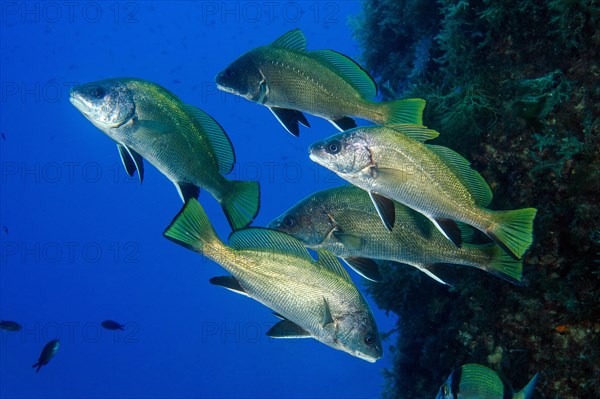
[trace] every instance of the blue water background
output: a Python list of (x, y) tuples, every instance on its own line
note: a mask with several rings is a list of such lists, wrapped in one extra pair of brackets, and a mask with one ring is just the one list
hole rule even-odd
[[(285, 132), (267, 109), (216, 89), (212, 78), (243, 52), (271, 41), (297, 26), (306, 33), (309, 49), (331, 48), (358, 59), (360, 54), (346, 19), (360, 11), (360, 2), (264, 2), (1, 2), (1, 134), (1, 217), (0, 318), (20, 322), (24, 329), (19, 332), (0, 331), (0, 397), (5, 398), (117, 398), (191, 397), (294, 398), (323, 397), (356, 398), (379, 396), (384, 383), (383, 369), (392, 365), (386, 340), (384, 358), (372, 365), (312, 340), (271, 340), (263, 334), (278, 320), (261, 304), (207, 283), (209, 278), (225, 273), (218, 265), (164, 239), (161, 234), (182, 205), (173, 185), (147, 162), (143, 185), (123, 171), (114, 143), (90, 123), (69, 103), (68, 90), (74, 84), (114, 77), (140, 77), (161, 84), (185, 101), (206, 111), (221, 123), (234, 144), (238, 163), (231, 178), (260, 180), (262, 191), (261, 209), (254, 225), (263, 226), (306, 195), (342, 182), (307, 158), (308, 145), (337, 131), (328, 122), (309, 116), (312, 129), (303, 128), (299, 139)], [(223, 240), (231, 232), (219, 205), (205, 192), (199, 198)], [(37, 374), (31, 367), (46, 342), (55, 338), (62, 340), (58, 355)], [(114, 319), (127, 325), (126, 331), (114, 333), (98, 327), (103, 319)], [(391, 331), (395, 320), (372, 306), (381, 331)]]

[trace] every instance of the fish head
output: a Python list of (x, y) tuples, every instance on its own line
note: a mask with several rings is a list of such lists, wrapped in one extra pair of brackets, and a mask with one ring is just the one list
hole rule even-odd
[(100, 129), (106, 132), (113, 128), (119, 127), (133, 118), (136, 110), (133, 94), (126, 84), (118, 80), (112, 79), (99, 81), (71, 87), (70, 96), (70, 102), (89, 120)]
[(373, 316), (368, 308), (364, 311), (354, 312), (341, 316), (335, 320), (335, 330), (334, 346), (354, 356), (367, 361), (373, 363), (383, 356), (383, 349), (377, 327)]
[(291, 235), (302, 242), (306, 246), (313, 248), (319, 247), (329, 235), (332, 230), (336, 228), (334, 220), (330, 217), (322, 205), (313, 195), (304, 199), (275, 219), (271, 221), (268, 227)]
[(370, 167), (373, 163), (372, 155), (366, 138), (359, 129), (351, 129), (312, 144), (309, 148), (309, 156), (311, 160), (333, 171), (341, 176), (356, 174)]
[(253, 52), (248, 52), (237, 59), (222, 71), (217, 74), (215, 79), (218, 89), (230, 93), (240, 96), (252, 101), (259, 101), (265, 94), (266, 81), (255, 60)]

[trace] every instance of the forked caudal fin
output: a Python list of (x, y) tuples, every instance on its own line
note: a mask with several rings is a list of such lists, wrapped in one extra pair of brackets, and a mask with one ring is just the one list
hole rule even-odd
[(540, 373), (536, 373), (534, 376), (524, 388), (520, 391), (514, 395), (514, 399), (530, 399), (533, 395), (536, 385), (539, 374)]
[(521, 259), (533, 241), (533, 223), (537, 210), (533, 208), (525, 208), (523, 209), (508, 211), (492, 211), (491, 215), (495, 223), (494, 227), (486, 232), (487, 235), (512, 256), (516, 259)]
[(260, 188), (258, 182), (248, 181), (230, 181), (228, 184), (228, 190), (225, 197), (221, 201), (221, 205), (229, 223), (234, 231), (240, 229), (251, 223), (258, 213), (260, 205)]
[(385, 107), (385, 120), (379, 123), (388, 124), (406, 123), (418, 125), (423, 125), (423, 112), (426, 104), (426, 100), (415, 98), (413, 99), (409, 99), (399, 100), (382, 103), (381, 106)]
[(522, 273), (523, 265), (521, 260), (516, 260), (499, 246), (492, 243), (484, 245), (475, 245), (466, 243), (462, 245), (467, 249), (485, 251), (489, 257), (489, 261), (487, 264), (476, 267), (516, 285), (522, 285)]
[(219, 240), (205, 212), (199, 202), (195, 199), (189, 199), (186, 203), (163, 233), (166, 238), (196, 252), (203, 253), (205, 245)]

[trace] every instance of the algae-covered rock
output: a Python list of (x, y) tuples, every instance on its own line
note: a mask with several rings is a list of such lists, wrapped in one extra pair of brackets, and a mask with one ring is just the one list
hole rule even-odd
[(391, 267), (383, 283), (370, 286), (370, 292), (380, 306), (399, 315), (398, 334), (392, 336), (395, 367), (387, 374), (389, 385), (384, 396), (399, 398), (434, 398), (438, 387), (455, 367), (471, 361), (492, 367), (515, 386), (524, 386), (538, 370), (541, 374), (536, 392), (538, 398), (575, 398), (600, 397), (600, 269), (600, 43), (600, 4), (591, 1), (441, 0), (434, 2), (411, 0), (365, 0), (363, 14), (354, 20), (356, 37), (364, 48), (363, 63), (376, 78), (385, 97), (420, 97), (428, 100), (424, 124), (442, 133), (436, 142), (451, 147), (469, 159), (494, 190), (493, 209), (539, 208), (535, 224), (535, 242), (524, 260), (524, 285), (519, 288), (472, 269), (457, 270), (457, 284), (449, 290), (407, 268)]

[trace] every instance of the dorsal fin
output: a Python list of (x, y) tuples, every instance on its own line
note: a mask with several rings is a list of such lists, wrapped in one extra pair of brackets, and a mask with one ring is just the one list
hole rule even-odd
[(218, 164), (220, 173), (224, 175), (229, 173), (232, 171), (235, 161), (235, 156), (232, 144), (224, 130), (217, 121), (203, 111), (193, 105), (183, 104), (183, 109), (188, 113), (194, 117), (206, 134), (215, 154)]
[(477, 204), (482, 207), (487, 207), (491, 201), (493, 197), (491, 190), (488, 184), (478, 172), (471, 168), (469, 161), (456, 152), (447, 147), (435, 145), (426, 145), (429, 149), (440, 157), (453, 171), (473, 196)]
[(439, 136), (439, 132), (429, 129), (424, 126), (411, 124), (387, 124), (385, 126), (395, 130), (408, 136), (420, 142), (423, 142), (437, 138)]
[(309, 53), (312, 57), (323, 62), (340, 75), (353, 87), (358, 91), (363, 98), (370, 100), (374, 99), (377, 95), (377, 86), (371, 77), (360, 65), (350, 58), (342, 54), (332, 50), (316, 50)]
[(281, 253), (292, 254), (307, 260), (314, 261), (302, 243), (293, 237), (285, 233), (264, 228), (251, 227), (235, 231), (229, 236), (229, 245), (235, 249), (266, 250)]
[(271, 45), (278, 47), (282, 47), (298, 51), (306, 51), (306, 39), (303, 33), (300, 29), (295, 29), (286, 33), (274, 41)]
[(336, 257), (332, 253), (328, 251), (320, 248), (317, 252), (318, 256), (317, 265), (327, 269), (335, 273), (347, 281), (351, 281), (351, 279), (347, 272)]

